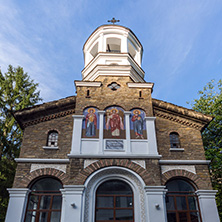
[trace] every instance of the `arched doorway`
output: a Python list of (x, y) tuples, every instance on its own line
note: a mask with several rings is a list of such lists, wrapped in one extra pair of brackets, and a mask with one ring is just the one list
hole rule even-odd
[(133, 192), (131, 188), (126, 182), (119, 180), (109, 180), (107, 181), (102, 183), (98, 188), (96, 192), (96, 205), (95, 220), (96, 222), (117, 221), (133, 222), (134, 220), (134, 209), (133, 196)]

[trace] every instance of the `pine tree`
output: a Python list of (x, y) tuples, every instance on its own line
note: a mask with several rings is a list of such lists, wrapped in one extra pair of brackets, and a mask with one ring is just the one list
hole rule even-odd
[(27, 73), (25, 73), (22, 67), (15, 68), (10, 65), (9, 64), (8, 71), (3, 75), (0, 69), (0, 73), (0, 135), (0, 213), (0, 221), (4, 221), (6, 211), (8, 202), (8, 193), (6, 189), (12, 186), (15, 173), (16, 164), (14, 158), (18, 158), (22, 139), (22, 131), (21, 129), (15, 120), (13, 114), (15, 111), (29, 107), (35, 104), (41, 100), (40, 93), (37, 89), (38, 85), (31, 80)]

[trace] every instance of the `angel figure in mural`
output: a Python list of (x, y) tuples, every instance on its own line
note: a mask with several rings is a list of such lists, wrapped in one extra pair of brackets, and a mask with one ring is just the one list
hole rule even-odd
[(110, 125), (111, 131), (111, 135), (117, 137), (115, 136), (120, 136), (120, 130), (124, 130), (124, 126), (122, 118), (119, 114), (119, 110), (115, 108), (114, 108), (110, 110), (107, 110), (107, 116), (106, 129), (108, 130)]
[(85, 119), (86, 135), (87, 137), (91, 137), (96, 135), (97, 123), (97, 118), (95, 112), (96, 112), (94, 108), (89, 108), (88, 110), (88, 114), (87, 114)]
[(134, 116), (133, 114), (131, 121), (133, 122), (133, 128), (136, 135), (137, 140), (139, 138), (144, 139), (143, 134), (143, 126), (144, 122), (142, 117), (141, 114), (140, 116), (141, 112), (140, 110), (134, 110), (133, 112)]

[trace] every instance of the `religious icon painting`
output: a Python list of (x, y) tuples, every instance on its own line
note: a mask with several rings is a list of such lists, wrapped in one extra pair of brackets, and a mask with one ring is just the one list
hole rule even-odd
[(130, 131), (131, 139), (147, 139), (146, 127), (145, 120), (145, 112), (143, 110), (139, 109), (133, 109), (132, 111), (131, 109), (130, 122)]
[(82, 137), (85, 138), (99, 138), (99, 124), (98, 109), (97, 109), (93, 107), (87, 107), (83, 112), (84, 117), (83, 121), (82, 130)]
[(105, 108), (104, 123), (104, 138), (110, 138), (121, 139), (125, 139), (125, 134), (124, 111), (122, 108), (115, 106), (113, 106), (106, 109)]

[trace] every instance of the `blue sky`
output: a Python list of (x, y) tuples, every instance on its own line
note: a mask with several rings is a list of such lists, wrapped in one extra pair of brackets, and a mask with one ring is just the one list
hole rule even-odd
[(91, 33), (100, 25), (107, 24), (107, 20), (113, 17), (120, 20), (119, 24), (130, 28), (137, 36), (144, 48), (142, 67), (145, 72), (145, 81), (155, 83), (152, 97), (190, 108), (186, 102), (198, 97), (197, 92), (203, 88), (211, 79), (219, 80), (222, 76), (222, 0), (77, 0), (0, 0), (0, 64), (2, 72), (6, 72), (8, 65), (21, 66), (39, 85), (44, 102), (55, 100), (75, 94), (74, 80), (81, 80), (81, 71), (84, 67), (82, 48), (84, 43)]

